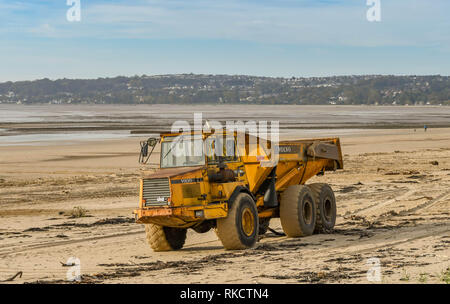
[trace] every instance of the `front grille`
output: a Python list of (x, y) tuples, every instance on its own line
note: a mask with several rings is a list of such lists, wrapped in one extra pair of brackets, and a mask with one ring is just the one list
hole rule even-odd
[(143, 198), (145, 201), (145, 206), (160, 206), (168, 204), (168, 199), (170, 196), (170, 187), (168, 178), (161, 178), (157, 179), (143, 179)]

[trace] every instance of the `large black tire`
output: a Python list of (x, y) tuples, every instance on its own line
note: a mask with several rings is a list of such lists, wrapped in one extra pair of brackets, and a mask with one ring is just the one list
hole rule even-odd
[(267, 231), (269, 227), (270, 221), (271, 218), (260, 218), (259, 221), (259, 235), (264, 235)]
[(145, 226), (147, 241), (150, 246), (155, 252), (162, 251), (167, 251), (178, 250), (182, 248), (185, 242), (186, 238), (187, 229), (179, 228), (165, 227), (153, 224), (146, 224)]
[(229, 250), (239, 250), (253, 247), (256, 243), (259, 229), (258, 213), (257, 212), (256, 205), (252, 197), (246, 193), (239, 193), (231, 204), (226, 218), (217, 219), (217, 225), (216, 232), (224, 247)]
[(280, 219), (283, 230), (287, 236), (292, 237), (308, 236), (313, 234), (316, 221), (316, 209), (314, 199), (310, 189), (306, 186), (302, 185), (291, 185), (281, 194), (280, 211)]
[(307, 186), (311, 189), (316, 204), (317, 216), (315, 231), (315, 233), (324, 232), (329, 231), (334, 228), (336, 220), (336, 201), (334, 193), (332, 189), (328, 184), (324, 183), (315, 183)]

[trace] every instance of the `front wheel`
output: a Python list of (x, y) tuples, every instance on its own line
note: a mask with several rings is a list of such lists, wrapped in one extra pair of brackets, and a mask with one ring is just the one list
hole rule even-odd
[(217, 225), (216, 232), (224, 247), (229, 250), (236, 250), (250, 248), (256, 244), (259, 230), (259, 224), (258, 215), (255, 203), (252, 197), (246, 193), (240, 193), (231, 203), (231, 205), (228, 211), (228, 216), (225, 218), (217, 219)]
[(159, 225), (151, 224), (146, 224), (145, 226), (147, 241), (150, 246), (155, 252), (162, 251), (166, 251), (177, 250), (182, 248), (185, 242), (186, 238), (187, 229), (181, 228), (164, 227)]

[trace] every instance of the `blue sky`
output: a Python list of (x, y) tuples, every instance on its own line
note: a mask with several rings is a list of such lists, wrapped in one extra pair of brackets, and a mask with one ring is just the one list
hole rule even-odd
[(449, 75), (450, 65), (450, 0), (381, 0), (381, 22), (368, 22), (365, 15), (369, 7), (364, 0), (137, 0), (120, 1), (81, 0), (81, 22), (67, 22), (67, 0), (13, 1), (0, 0), (0, 81), (31, 80), (41, 78), (92, 78), (126, 75), (186, 73), (237, 74), (292, 77), (362, 74), (434, 74)]

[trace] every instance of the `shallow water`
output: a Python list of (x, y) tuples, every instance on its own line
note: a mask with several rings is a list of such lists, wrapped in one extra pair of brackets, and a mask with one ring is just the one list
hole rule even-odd
[(72, 141), (90, 141), (106, 139), (117, 139), (126, 138), (130, 136), (129, 132), (122, 132), (120, 133), (116, 132), (112, 133), (100, 132), (80, 132), (76, 133), (61, 133), (45, 134), (41, 133), (33, 134), (16, 135), (4, 136), (0, 136), (0, 146), (6, 146), (29, 145), (45, 145), (51, 142), (60, 141), (64, 141), (66, 144)]
[(226, 121), (269, 121), (279, 121), (281, 134), (290, 135), (295, 134), (302, 137), (329, 136), (363, 133), (365, 129), (382, 128), (413, 128), (421, 128), (425, 125), (432, 126), (450, 126), (450, 107), (436, 106), (311, 106), (281, 105), (118, 105), (14, 105), (0, 104), (0, 145), (35, 144), (59, 141), (113, 139), (132, 136), (131, 131), (138, 131), (142, 134), (157, 133), (163, 130), (169, 130), (173, 122), (177, 120), (188, 121), (193, 128), (194, 113), (202, 113), (203, 123), (205, 119), (220, 121), (224, 126)]

